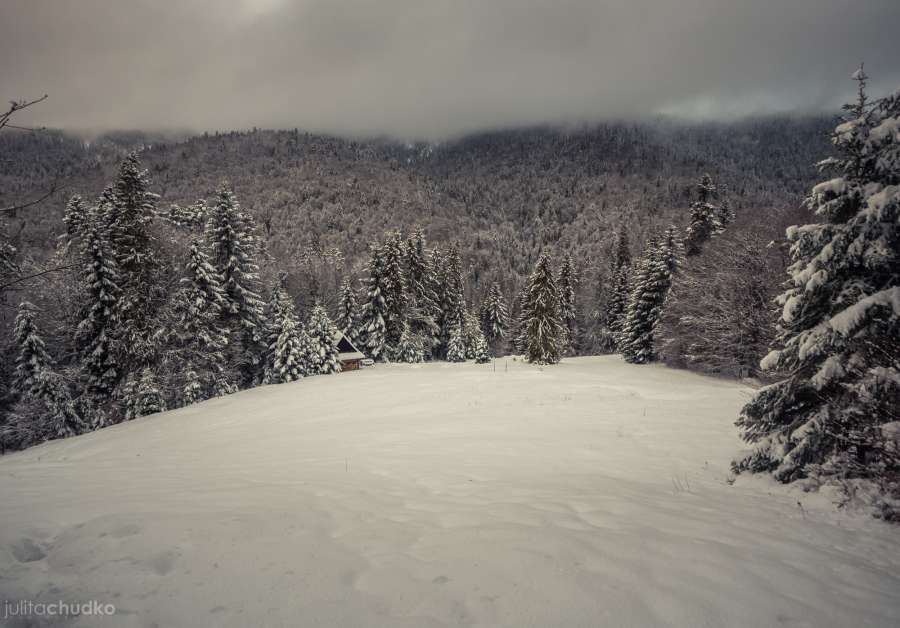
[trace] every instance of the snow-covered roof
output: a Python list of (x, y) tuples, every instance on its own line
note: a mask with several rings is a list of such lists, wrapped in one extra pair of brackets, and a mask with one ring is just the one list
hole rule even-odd
[(342, 361), (347, 360), (364, 359), (365, 355), (357, 349), (343, 333), (339, 331), (337, 331), (334, 337), (335, 344), (339, 352), (338, 359)]

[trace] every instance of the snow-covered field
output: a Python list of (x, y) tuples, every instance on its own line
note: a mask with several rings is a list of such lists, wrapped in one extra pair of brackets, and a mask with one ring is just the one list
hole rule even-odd
[(252, 390), (0, 458), (0, 598), (103, 602), (117, 606), (113, 618), (81, 617), (77, 626), (549, 626), (774, 626), (900, 626), (900, 531), (864, 516), (836, 512), (822, 497), (791, 491), (760, 478), (741, 478), (730, 486), (728, 464), (741, 445), (732, 421), (750, 391), (741, 385), (654, 366), (628, 366), (615, 357), (571, 359), (545, 370), (504, 359), (493, 365), (456, 364), (394, 365)]

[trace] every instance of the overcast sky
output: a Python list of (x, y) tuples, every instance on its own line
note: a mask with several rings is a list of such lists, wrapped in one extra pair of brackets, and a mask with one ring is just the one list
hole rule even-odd
[(36, 123), (73, 129), (226, 129), (258, 127), (294, 127), (347, 134), (386, 134), (410, 138), (437, 139), (474, 130), (548, 122), (579, 122), (665, 113), (700, 118), (729, 118), (748, 114), (829, 110), (854, 94), (848, 75), (864, 59), (875, 92), (900, 85), (900, 0), (3, 0), (0, 10), (0, 98), (6, 100), (50, 93), (50, 99), (33, 112)]

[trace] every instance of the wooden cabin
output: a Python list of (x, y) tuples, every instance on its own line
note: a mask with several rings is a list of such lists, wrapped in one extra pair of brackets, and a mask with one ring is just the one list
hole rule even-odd
[(361, 366), (362, 361), (365, 359), (365, 355), (358, 350), (346, 337), (344, 334), (338, 331), (335, 336), (335, 343), (339, 353), (338, 358), (343, 371), (349, 371), (358, 370)]

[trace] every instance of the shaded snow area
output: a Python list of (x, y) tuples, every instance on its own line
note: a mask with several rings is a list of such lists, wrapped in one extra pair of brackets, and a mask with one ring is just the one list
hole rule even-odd
[(616, 357), (570, 359), (544, 369), (509, 360), (490, 364), (379, 365), (362, 371), (255, 389), (0, 458), (0, 598), (111, 602), (118, 612), (111, 618), (83, 617), (70, 623), (77, 626), (317, 626), (404, 627), (459, 626), (710, 626), (900, 626), (900, 531), (868, 517), (837, 511), (825, 498), (774, 485), (765, 478), (740, 478), (730, 486), (728, 463), (742, 446), (732, 421), (751, 390), (739, 384), (653, 366), (629, 366)]

